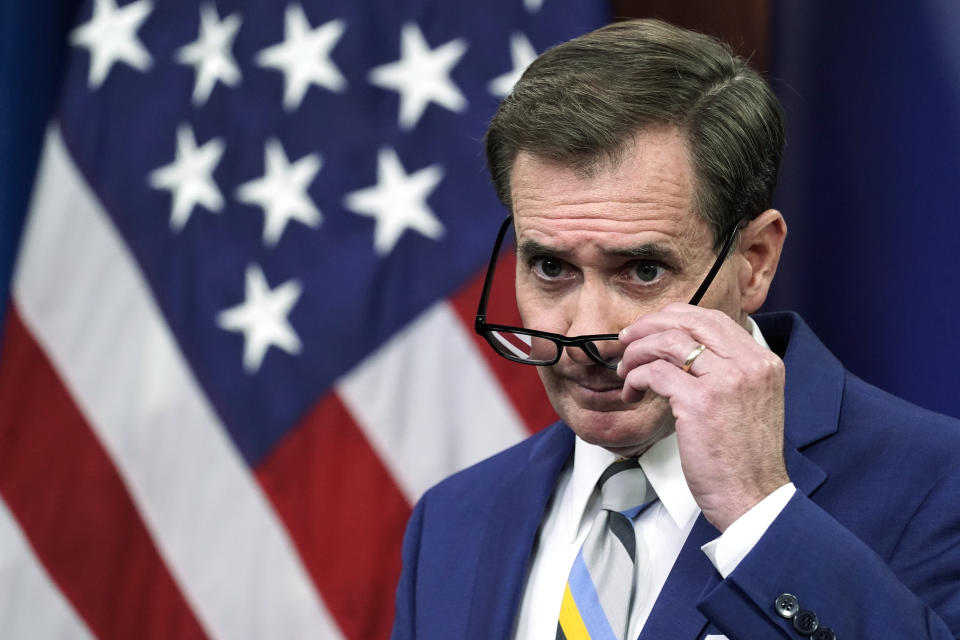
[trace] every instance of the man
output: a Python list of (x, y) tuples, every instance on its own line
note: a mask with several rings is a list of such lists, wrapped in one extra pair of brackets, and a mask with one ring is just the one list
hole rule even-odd
[[(770, 207), (784, 141), (780, 106), (763, 80), (724, 46), (711, 38), (651, 20), (614, 24), (555, 48), (537, 59), (501, 106), (486, 135), (488, 162), (500, 197), (510, 210), (517, 244), (516, 293), (523, 329), (487, 324), (484, 297), (476, 325), (498, 352), (515, 361), (536, 365), (561, 422), (431, 489), (415, 508), (404, 544), (404, 567), (397, 598), (394, 638), (727, 638), (903, 639), (960, 637), (960, 431), (957, 421), (921, 410), (871, 387), (845, 371), (795, 314), (752, 314), (764, 303), (787, 231), (783, 215)], [(630, 509), (607, 506), (606, 485), (619, 483), (640, 495)]]

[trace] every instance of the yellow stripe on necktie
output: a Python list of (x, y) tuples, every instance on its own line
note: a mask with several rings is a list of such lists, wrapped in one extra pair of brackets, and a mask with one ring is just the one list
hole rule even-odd
[(566, 584), (559, 617), (559, 623), (567, 640), (591, 640), (589, 633), (584, 624), (575, 601), (570, 590), (569, 584)]

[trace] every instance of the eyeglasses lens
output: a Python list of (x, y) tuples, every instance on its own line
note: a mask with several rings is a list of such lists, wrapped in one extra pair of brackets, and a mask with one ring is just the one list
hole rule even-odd
[(498, 330), (489, 330), (486, 335), (489, 342), (497, 351), (509, 358), (519, 361), (533, 363), (551, 363), (557, 359), (559, 346), (548, 339), (531, 336), (523, 333)]

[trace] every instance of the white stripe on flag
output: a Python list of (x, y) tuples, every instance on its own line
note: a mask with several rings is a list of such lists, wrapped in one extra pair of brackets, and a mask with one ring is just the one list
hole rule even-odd
[(90, 631), (49, 577), (32, 551), (21, 529), (4, 501), (0, 498), (0, 628), (5, 638), (41, 638), (45, 640), (61, 639), (80, 640), (93, 637)]
[(72, 161), (55, 126), (48, 133), (13, 287), (24, 321), (48, 355), (115, 464), (168, 566), (207, 632), (215, 638), (338, 638), (342, 636), (317, 594), (282, 525), (197, 384), (131, 254)]
[(520, 418), (449, 303), (441, 301), (430, 308), (347, 375), (336, 385), (339, 395), (409, 500), (413, 503), (431, 486), (451, 473), (466, 467), (518, 442), (529, 434)]

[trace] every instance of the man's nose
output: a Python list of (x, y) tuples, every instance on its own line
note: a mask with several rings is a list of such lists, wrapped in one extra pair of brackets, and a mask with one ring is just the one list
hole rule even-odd
[(608, 363), (617, 363), (622, 357), (623, 350), (619, 342), (615, 340), (598, 340), (600, 341), (591, 342), (581, 347), (568, 346), (564, 350), (565, 356), (579, 365), (588, 366), (586, 365), (598, 366), (602, 364), (586, 352), (591, 349), (595, 352), (593, 355)]
[[(568, 312), (569, 324), (566, 335), (573, 337), (587, 335), (617, 333), (626, 325), (620, 316), (624, 315), (624, 310), (619, 308), (610, 292), (601, 286), (589, 286), (585, 285), (574, 300), (570, 301)], [(619, 342), (614, 340), (604, 340), (591, 343), (601, 358), (605, 360), (618, 359), (623, 352)], [(598, 364), (581, 348), (573, 347), (565, 349), (567, 357), (580, 364)]]

